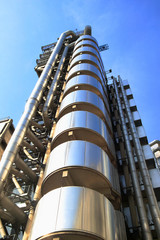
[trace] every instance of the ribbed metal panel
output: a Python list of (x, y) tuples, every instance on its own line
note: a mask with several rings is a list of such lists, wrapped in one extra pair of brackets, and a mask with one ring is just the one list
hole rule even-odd
[[(117, 169), (113, 165), (110, 160), (107, 154), (99, 147), (94, 144), (88, 142), (75, 140), (61, 144), (54, 148), (51, 153), (45, 170), (44, 179), (42, 187), (42, 194), (44, 195), (49, 191), (62, 186), (67, 186), (71, 185), (88, 187), (92, 189), (96, 190), (105, 195), (111, 199), (113, 198), (112, 191), (114, 191), (117, 199), (119, 198), (120, 190), (118, 180), (118, 176)], [(63, 171), (68, 171), (64, 177), (63, 175)], [(117, 204), (112, 203), (116, 206)]]
[(123, 214), (119, 211), (115, 211), (116, 227), (115, 236), (115, 240), (127, 240), (126, 232), (125, 228), (125, 224)]
[(101, 194), (93, 190), (87, 188), (77, 187), (64, 187), (52, 191), (43, 196), (39, 202), (36, 211), (34, 221), (34, 225), (31, 233), (30, 240), (40, 239), (45, 239), (49, 240), (54, 238), (52, 237), (59, 237), (65, 239), (83, 239), (87, 240), (92, 239), (98, 239), (115, 240), (115, 219), (114, 210), (112, 204)]

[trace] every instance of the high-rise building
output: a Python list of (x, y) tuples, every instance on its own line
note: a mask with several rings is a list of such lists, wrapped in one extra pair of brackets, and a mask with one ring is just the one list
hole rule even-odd
[(17, 239), (74, 240), (93, 240), (160, 239), (160, 214), (158, 204), (160, 200), (160, 182), (152, 180), (158, 178), (159, 170), (150, 147), (128, 82), (112, 76), (109, 81), (99, 52), (107, 48), (107, 45), (99, 46), (96, 40), (91, 34), (91, 27), (87, 26), (83, 32), (77, 32), (69, 31), (62, 33), (57, 42), (42, 47), (42, 53), (35, 69), (39, 78), (26, 104), (24, 112), (4, 153), (0, 165), (0, 231), (2, 238)]

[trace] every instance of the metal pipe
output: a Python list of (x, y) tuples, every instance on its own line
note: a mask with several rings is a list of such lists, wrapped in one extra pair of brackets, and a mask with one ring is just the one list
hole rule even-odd
[(15, 175), (16, 176), (20, 178), (25, 182), (29, 182), (29, 178), (25, 175), (23, 175), (25, 174), (18, 171), (18, 170), (13, 167), (12, 166), (11, 171), (10, 173)]
[(43, 92), (47, 84), (49, 78), (51, 74), (53, 68), (64, 41), (67, 36), (71, 35), (72, 37), (76, 34), (72, 31), (68, 31), (63, 33), (62, 33), (46, 65), (30, 96), (26, 104), (24, 112), (12, 136), (8, 145), (7, 146), (0, 163), (0, 192), (2, 191), (5, 180), (7, 177), (9, 173), (16, 156), (20, 146), (23, 140), (27, 130), (30, 121), (34, 115), (37, 107), (42, 97)]
[(3, 208), (7, 209), (8, 212), (14, 217), (15, 217), (18, 222), (22, 224), (26, 223), (27, 217), (25, 213), (15, 204), (6, 196), (5, 196), (4, 192), (1, 192), (0, 199), (0, 203)]
[(63, 67), (63, 65), (65, 61), (65, 59), (67, 55), (68, 49), (74, 45), (74, 42), (66, 46), (63, 53), (60, 61), (55, 75), (53, 80), (49, 91), (43, 108), (42, 115), (44, 122), (45, 125), (49, 130), (51, 126), (51, 122), (48, 116), (48, 111), (51, 104), (54, 96), (55, 94), (56, 89), (59, 78)]
[(37, 180), (37, 175), (33, 172), (31, 168), (27, 166), (27, 164), (21, 159), (19, 155), (17, 155), (15, 162), (17, 167), (23, 170), (24, 173), (29, 177), (32, 182), (36, 182)]
[(158, 239), (160, 239), (160, 212), (157, 201), (155, 195), (150, 178), (146, 163), (145, 159), (141, 146), (138, 136), (136, 128), (134, 122), (131, 112), (128, 102), (127, 98), (123, 85), (123, 84), (121, 79), (119, 75), (118, 78), (120, 85), (124, 102), (125, 107), (130, 126), (134, 144), (136, 152), (138, 159), (139, 166), (143, 181), (147, 196), (149, 206), (154, 224), (155, 224), (155, 228), (157, 233)]
[(15, 217), (14, 217), (7, 212), (5, 210), (5, 212), (1, 209), (0, 208), (0, 213), (1, 219), (3, 219), (8, 222), (12, 224), (14, 224), (16, 220)]
[(87, 25), (84, 30), (84, 35), (92, 35), (91, 26), (89, 25)]
[(68, 51), (68, 46), (66, 46), (62, 55), (60, 62), (59, 62), (57, 70), (53, 80), (49, 91), (43, 108), (42, 115), (44, 122), (44, 123), (48, 130), (49, 129), (51, 128), (51, 122), (48, 116), (48, 111), (53, 99), (53, 97), (55, 93), (57, 85), (60, 75), (65, 59)]
[(37, 150), (34, 145), (30, 145), (27, 141), (23, 140), (22, 145), (23, 146), (27, 148), (28, 149), (32, 150), (33, 152), (37, 152)]
[(12, 180), (16, 188), (20, 195), (25, 193), (23, 191), (22, 189), (14, 175), (12, 175)]
[(0, 220), (0, 233), (2, 238), (5, 238), (6, 236), (7, 235), (5, 230), (1, 219)]
[(123, 114), (122, 108), (119, 95), (118, 93), (118, 89), (116, 84), (116, 80), (114, 78), (113, 81), (118, 105), (121, 122), (122, 124), (122, 128), (126, 146), (127, 153), (129, 161), (130, 171), (132, 179), (135, 196), (137, 204), (137, 207), (139, 215), (141, 225), (144, 238), (145, 239), (151, 240), (152, 238), (152, 237), (149, 226), (146, 212), (140, 187), (138, 180), (136, 168), (133, 156), (129, 138), (125, 121)]
[(33, 120), (31, 120), (30, 123), (30, 125), (32, 125), (36, 127), (36, 128), (43, 129), (44, 128), (43, 125), (42, 125), (38, 123)]
[(35, 136), (33, 132), (28, 128), (26, 134), (27, 136), (34, 144), (39, 150), (41, 152), (45, 152), (45, 148), (39, 139)]
[[(126, 188), (130, 189), (132, 186), (130, 175), (129, 171), (128, 162), (126, 158), (126, 154), (125, 145), (123, 140), (120, 140), (119, 143), (120, 153), (121, 153), (122, 165), (124, 175), (126, 186)], [(128, 196), (128, 200), (131, 217), (133, 227), (138, 227), (139, 223), (138, 222), (138, 218), (136, 209), (136, 205), (133, 197), (133, 193), (131, 192), (129, 192)], [(117, 123), (116, 124), (117, 133), (119, 138), (121, 139), (122, 135), (123, 135), (119, 119), (119, 115), (117, 105), (115, 98), (116, 97), (113, 97), (112, 100), (114, 106), (116, 106), (114, 109), (114, 113), (115, 119)], [(113, 96), (114, 96), (114, 92), (112, 87), (111, 89), (111, 92)]]

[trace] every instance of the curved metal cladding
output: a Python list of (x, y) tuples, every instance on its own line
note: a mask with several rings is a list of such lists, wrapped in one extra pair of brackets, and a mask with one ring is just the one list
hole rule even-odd
[(115, 150), (113, 140), (108, 131), (106, 125), (102, 119), (96, 115), (87, 111), (73, 111), (71, 112), (66, 114), (62, 117), (61, 117), (57, 123), (55, 130), (54, 137), (52, 143), (52, 149), (60, 144), (69, 140), (85, 140), (96, 144), (102, 148), (109, 156), (112, 162), (115, 164)]
[(116, 161), (109, 107), (107, 98), (106, 81), (103, 64), (99, 53), (97, 41), (89, 35), (85, 35), (78, 38), (75, 44), (68, 74), (67, 81), (64, 92), (51, 145), (51, 153), (47, 163), (42, 186), (42, 197), (36, 209), (35, 223), (34, 223), (31, 235), (31, 239), (53, 239), (53, 236), (58, 237), (63, 236), (63, 239), (75, 239), (75, 236), (82, 240), (93, 239), (106, 239), (115, 240), (115, 214), (114, 209), (120, 209), (120, 190), (117, 170), (116, 167)]
[(101, 148), (96, 145), (89, 142), (84, 141), (74, 140), (59, 145), (55, 148), (51, 152), (49, 160), (45, 170), (44, 178), (42, 186), (42, 195), (43, 195), (52, 190), (59, 187), (72, 185), (77, 186), (83, 186), (88, 187), (97, 191), (104, 194), (114, 204), (115, 208), (119, 208), (120, 198), (120, 192), (117, 172), (115, 168), (111, 162), (108, 156)]
[(112, 133), (112, 127), (110, 117), (107, 111), (102, 99), (96, 94), (90, 91), (86, 90), (80, 90), (72, 92), (65, 97), (64, 97), (60, 107), (59, 115), (58, 118), (60, 118), (67, 113), (68, 113), (74, 110), (74, 111), (81, 110), (85, 110), (93, 113), (100, 117), (106, 124), (111, 135)]
[(70, 239), (80, 239), (89, 240), (93, 239), (98, 240), (98, 239), (115, 240), (115, 220), (114, 209), (112, 205), (108, 199), (101, 194), (96, 191), (92, 190), (88, 188), (79, 187), (75, 187), (64, 187), (51, 191), (42, 197), (37, 206), (36, 211), (34, 218), (34, 225), (31, 232), (30, 240), (40, 239), (44, 239), (49, 240), (60, 237), (65, 240)]
[(68, 94), (73, 91), (82, 90), (87, 90), (91, 91), (95, 93), (99, 96), (100, 96), (104, 103), (109, 114), (110, 114), (109, 106), (106, 95), (104, 91), (101, 83), (95, 78), (89, 75), (78, 75), (72, 78), (67, 82), (65, 87), (64, 92), (63, 98)]
[(125, 224), (123, 214), (119, 211), (115, 211), (116, 229), (115, 227), (115, 240), (127, 240), (126, 232), (125, 228)]

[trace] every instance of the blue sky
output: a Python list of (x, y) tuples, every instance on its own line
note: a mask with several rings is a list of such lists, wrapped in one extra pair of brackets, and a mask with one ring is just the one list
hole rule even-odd
[(62, 32), (69, 30), (83, 30), (86, 25), (91, 24), (93, 35), (101, 45), (106, 43), (109, 44), (109, 50), (102, 53), (105, 69), (112, 69), (114, 76), (121, 75), (122, 79), (128, 79), (149, 140), (160, 139), (160, 125), (159, 121), (160, 117), (159, 103), (160, 83), (160, 49), (159, 45), (160, 31), (160, 0), (97, 0), (42, 0), (5, 0), (7, 1), (0, 0), (0, 119), (9, 116), (14, 119), (14, 125), (16, 125), (23, 112), (25, 104), (37, 80), (37, 76), (34, 70), (36, 64), (36, 60), (41, 52), (41, 46), (55, 42)]

